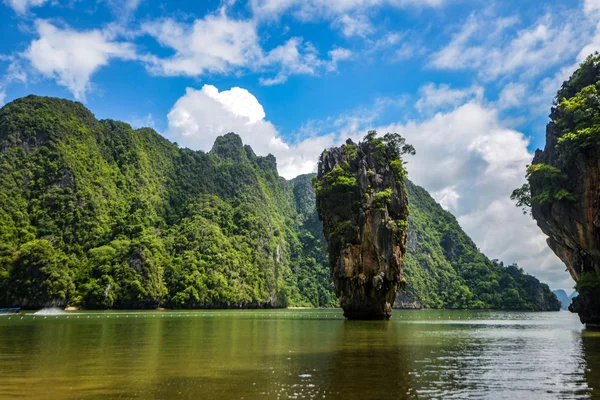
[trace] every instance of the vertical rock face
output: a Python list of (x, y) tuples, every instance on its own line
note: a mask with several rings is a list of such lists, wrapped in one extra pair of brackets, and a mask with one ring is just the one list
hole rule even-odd
[(405, 171), (399, 157), (405, 153), (415, 153), (413, 148), (404, 144), (404, 140), (397, 135), (387, 135), (383, 138), (375, 138), (374, 132), (370, 132), (362, 143), (356, 144), (349, 139), (344, 146), (327, 150), (321, 154), (315, 186), (317, 197), (317, 208), (323, 224), (323, 230), (329, 245), (329, 257), (335, 288), (346, 317), (350, 319), (386, 319), (390, 317), (398, 286), (402, 284), (402, 262), (407, 234), (408, 202), (404, 184)]
[[(567, 174), (563, 187), (575, 196), (573, 200), (554, 201), (546, 203), (532, 202), (532, 213), (542, 231), (549, 236), (547, 240), (548, 245), (565, 264), (574, 281), (579, 282), (582, 276), (597, 276), (600, 264), (600, 161), (597, 154), (579, 154), (572, 165), (566, 168), (560, 157), (560, 147), (557, 149), (557, 126), (551, 122), (547, 128), (547, 143), (544, 151), (537, 150), (532, 165), (552, 165)], [(580, 295), (572, 300), (569, 310), (578, 314), (582, 323), (593, 325), (600, 325), (600, 288), (593, 284), (588, 287), (579, 288)], [(543, 183), (531, 181), (531, 189), (533, 197), (543, 191)]]
[(565, 264), (571, 276), (577, 283), (578, 297), (574, 298), (568, 310), (578, 313), (582, 323), (590, 325), (600, 325), (600, 128), (600, 101), (597, 89), (600, 85), (600, 75), (599, 58), (590, 57), (561, 89), (557, 96), (557, 106), (552, 109), (551, 122), (547, 125), (545, 150), (537, 150), (532, 165), (528, 170), (531, 193), (532, 215), (543, 232), (548, 235), (548, 245)]

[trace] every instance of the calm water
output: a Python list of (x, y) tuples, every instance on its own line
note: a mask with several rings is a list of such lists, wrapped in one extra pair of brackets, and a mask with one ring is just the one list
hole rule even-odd
[(69, 313), (61, 315), (0, 316), (0, 399), (97, 399), (116, 398), (167, 399), (230, 399), (294, 398), (303, 399), (482, 398), (530, 399), (535, 398), (600, 398), (600, 333), (584, 330), (576, 316), (566, 312), (538, 313), (424, 311), (394, 311), (392, 321), (344, 321), (339, 310), (282, 310), (274, 311), (134, 312)]

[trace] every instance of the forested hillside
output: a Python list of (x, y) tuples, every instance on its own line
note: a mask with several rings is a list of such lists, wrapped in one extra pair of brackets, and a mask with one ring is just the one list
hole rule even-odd
[[(134, 130), (127, 124), (110, 120), (98, 121), (82, 104), (54, 98), (31, 96), (14, 101), (0, 109), (0, 306), (42, 307), (48, 305), (73, 305), (90, 308), (148, 308), (160, 306), (177, 308), (232, 307), (332, 306), (337, 305), (326, 259), (326, 245), (316, 211), (314, 192), (309, 174), (287, 182), (278, 175), (274, 156), (259, 157), (234, 134), (221, 136), (208, 153), (179, 148), (149, 128)], [(554, 309), (558, 301), (548, 288), (515, 267), (504, 268), (481, 255), (450, 214), (442, 210), (422, 188), (408, 184), (411, 207), (408, 255), (404, 266), (408, 289), (401, 302), (427, 307), (472, 307), (530, 309)]]
[(560, 310), (560, 303), (546, 284), (542, 284), (534, 277), (524, 273), (516, 264), (506, 266), (500, 261), (487, 259), (460, 227), (454, 216), (445, 210), (422, 188), (409, 182), (407, 186), (411, 207), (409, 222), (408, 250), (404, 262), (404, 271), (407, 282), (407, 289), (405, 293), (400, 293), (397, 299), (397, 306), (436, 308), (478, 308), (536, 310)]

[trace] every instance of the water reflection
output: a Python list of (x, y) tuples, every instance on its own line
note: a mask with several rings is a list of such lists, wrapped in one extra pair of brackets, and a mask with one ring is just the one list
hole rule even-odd
[(583, 331), (577, 320), (567, 313), (501, 313), (430, 311), (395, 312), (393, 321), (347, 321), (329, 311), (307, 310), (303, 311), (193, 312), (189, 313), (97, 313), (0, 320), (0, 398), (50, 399), (157, 398), (165, 399), (280, 398), (343, 398), (347, 399), (444, 398), (591, 398), (600, 391), (600, 332)]
[(585, 362), (583, 366), (585, 369), (585, 379), (593, 398), (600, 398), (600, 331), (594, 330), (586, 330), (582, 335), (582, 351)]

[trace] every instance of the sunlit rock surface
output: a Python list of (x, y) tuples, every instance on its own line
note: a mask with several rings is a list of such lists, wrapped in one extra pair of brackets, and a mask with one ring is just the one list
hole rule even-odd
[(600, 85), (600, 57), (588, 59), (562, 87), (557, 96), (557, 106), (552, 108), (551, 121), (547, 126), (545, 150), (537, 150), (530, 171), (530, 178), (532, 201), (532, 214), (541, 230), (549, 236), (548, 245), (565, 264), (572, 277), (577, 283), (578, 296), (573, 298), (569, 310), (578, 313), (582, 324), (600, 326), (600, 136), (600, 99), (596, 88)]
[(389, 135), (387, 140), (367, 136), (364, 142), (356, 144), (349, 139), (344, 146), (327, 150), (321, 154), (315, 184), (317, 195), (317, 207), (329, 246), (329, 257), (335, 288), (346, 317), (350, 319), (389, 319), (398, 288), (402, 283), (402, 265), (407, 233), (408, 201), (404, 184), (405, 171), (399, 157), (402, 152), (403, 139), (395, 143)]

